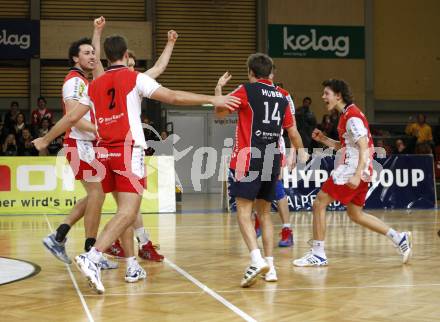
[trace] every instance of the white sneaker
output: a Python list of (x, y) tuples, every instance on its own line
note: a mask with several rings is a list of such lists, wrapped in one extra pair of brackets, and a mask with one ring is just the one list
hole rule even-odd
[(114, 269), (118, 268), (118, 263), (114, 261), (109, 260), (109, 259), (104, 256), (102, 256), (100, 261), (99, 263), (102, 270), (107, 270)]
[(244, 275), (241, 281), (241, 287), (246, 288), (246, 287), (250, 287), (252, 285), (256, 282), (256, 277), (261, 274), (266, 274), (269, 270), (269, 266), (264, 259), (260, 263), (256, 264), (252, 263), (247, 267)]
[(269, 271), (264, 275), (264, 278), (266, 282), (276, 282), (278, 280), (277, 275), (275, 268), (276, 267), (270, 267)]
[(81, 272), (87, 279), (90, 287), (95, 290), (99, 294), (104, 293), (105, 289), (102, 283), (101, 278), (100, 265), (93, 262), (88, 258), (86, 254), (82, 254), (75, 257), (75, 263), (78, 268)]
[(410, 232), (402, 232), (403, 236), (401, 240), (397, 246), (396, 247), (398, 251), (398, 253), (402, 256), (402, 260), (403, 264), (407, 263), (409, 260), (411, 256), (412, 252), (412, 233)]
[(129, 283), (133, 283), (146, 278), (147, 275), (145, 270), (141, 267), (137, 261), (135, 263), (130, 266), (127, 267), (125, 278), (125, 281)]
[(304, 267), (313, 266), (324, 266), (328, 265), (328, 261), (327, 258), (324, 258), (319, 256), (312, 253), (312, 251), (308, 251), (302, 258), (297, 259), (292, 262), (294, 266)]

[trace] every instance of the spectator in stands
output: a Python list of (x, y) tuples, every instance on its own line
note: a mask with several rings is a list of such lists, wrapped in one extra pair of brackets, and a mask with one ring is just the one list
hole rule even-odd
[(41, 120), (41, 124), (38, 132), (38, 136), (41, 137), (42, 137), (48, 133), (50, 129), (50, 123), (49, 119), (44, 118)]
[(322, 131), (327, 136), (333, 139), (337, 139), (338, 136), (336, 127), (335, 126), (333, 122), (332, 124), (331, 118), (332, 117), (328, 114), (323, 115), (323, 116), (321, 124), (318, 125), (318, 129)]
[(383, 148), (385, 150), (386, 154), (386, 156), (390, 156), (392, 154), (392, 150), (390, 146), (387, 144), (385, 144), (385, 141), (381, 139), (378, 139), (376, 142), (375, 147), (379, 148)]
[(32, 111), (31, 118), (32, 118), (31, 122), (32, 126), (36, 129), (41, 125), (43, 119), (47, 119), (49, 121), (49, 125), (50, 127), (53, 123), (53, 113), (46, 107), (47, 103), (46, 99), (44, 97), (40, 96), (37, 101), (38, 108)]
[(10, 104), (10, 110), (5, 113), (4, 122), (4, 128), (10, 130), (15, 126), (16, 117), (19, 112), (19, 103), (16, 101), (12, 101)]
[(310, 108), (312, 101), (310, 97), (304, 97), (302, 106), (299, 106), (295, 114), (297, 125), (298, 130), (301, 136), (305, 148), (310, 148), (312, 144), (311, 134), (316, 127), (317, 123), (316, 118)]
[(402, 139), (398, 139), (395, 141), (395, 145), (393, 153), (396, 154), (408, 154), (409, 152), (409, 151), (404, 142)]
[(169, 135), (167, 131), (166, 130), (162, 130), (164, 131), (161, 131), (160, 136), (161, 136), (161, 140), (165, 140), (167, 139)]
[(149, 126), (146, 128), (144, 127), (144, 133), (145, 139), (146, 141), (151, 140), (157, 140), (160, 138), (157, 138), (153, 131), (152, 132), (151, 127), (154, 128), (154, 124), (152, 121), (151, 122), (147, 116), (144, 116), (142, 119), (143, 126)]
[(7, 156), (16, 156), (18, 152), (18, 148), (16, 142), (16, 140), (14, 134), (8, 134), (2, 146), (2, 155)]
[(21, 136), (22, 130), (27, 127), (25, 123), (25, 115), (21, 112), (17, 113), (15, 123), (15, 124), (11, 130), (10, 133), (14, 134), (17, 141)]
[(18, 145), (17, 143), (18, 151), (18, 156), (38, 156), (39, 154), (32, 143), (33, 138), (32, 136), (29, 128), (24, 128), (21, 132), (21, 136), (18, 140)]
[(64, 135), (61, 135), (51, 142), (47, 148), (48, 150), (49, 155), (56, 155), (63, 146), (63, 139)]
[(426, 117), (423, 113), (419, 113), (417, 117), (417, 122), (408, 124), (405, 130), (406, 134), (417, 138), (417, 144), (426, 143), (431, 144), (433, 141), (432, 131), (431, 126), (426, 123)]

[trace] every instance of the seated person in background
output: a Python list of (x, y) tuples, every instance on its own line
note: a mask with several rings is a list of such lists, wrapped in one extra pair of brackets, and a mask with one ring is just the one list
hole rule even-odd
[(376, 143), (375, 147), (382, 148), (386, 151), (386, 155), (387, 157), (391, 155), (392, 153), (391, 147), (387, 144), (385, 144), (384, 140), (380, 139), (379, 138), (376, 142)]
[(19, 106), (18, 102), (14, 101), (12, 101), (10, 105), (10, 109), (5, 113), (5, 116), (3, 121), (4, 123), (4, 127), (10, 130), (14, 127), (17, 114), (19, 113)]
[(47, 119), (42, 119), (42, 121), (41, 121), (38, 133), (38, 137), (42, 137), (47, 134), (50, 129), (50, 121)]
[(402, 139), (397, 139), (395, 142), (394, 152), (392, 153), (397, 154), (409, 154), (409, 151)]
[(63, 141), (64, 135), (61, 135), (51, 142), (47, 148), (48, 150), (49, 155), (53, 155), (55, 156), (60, 151), (63, 146)]
[(22, 112), (18, 112), (16, 116), (15, 123), (10, 133), (14, 134), (17, 140), (21, 137), (22, 131), (23, 129), (27, 127), (25, 123), (25, 116)]
[(2, 146), (2, 155), (7, 156), (16, 156), (18, 152), (18, 150), (14, 134), (8, 134)]
[(46, 106), (47, 102), (45, 98), (41, 96), (40, 96), (37, 101), (38, 108), (32, 111), (31, 118), (31, 124), (34, 129), (34, 133), (38, 133), (37, 129), (41, 124), (43, 119), (47, 119), (49, 121), (49, 125), (50, 127), (53, 123), (53, 113)]
[(417, 122), (408, 124), (404, 132), (408, 135), (413, 136), (417, 138), (417, 144), (424, 143), (426, 142), (430, 144), (432, 143), (433, 139), (431, 126), (426, 123), (426, 117), (424, 114), (420, 113), (417, 116)]
[(166, 130), (162, 130), (164, 131), (161, 131), (160, 136), (161, 136), (161, 140), (166, 140), (168, 137), (169, 136), (167, 131)]
[(18, 156), (38, 156), (39, 154), (37, 150), (35, 148), (32, 142), (33, 138), (32, 136), (29, 128), (25, 128), (21, 131), (21, 135), (17, 141), (18, 141), (17, 145), (18, 149)]

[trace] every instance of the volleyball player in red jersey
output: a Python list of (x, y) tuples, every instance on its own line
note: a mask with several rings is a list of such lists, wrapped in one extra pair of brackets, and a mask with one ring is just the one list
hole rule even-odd
[[(128, 56), (127, 44), (124, 38), (120, 36), (109, 36), (104, 42), (104, 48), (110, 67), (105, 73), (89, 85), (89, 94), (95, 114), (98, 138), (98, 159), (105, 167), (105, 173), (101, 175), (104, 192), (117, 192), (117, 213), (107, 224), (99, 236), (94, 247), (88, 252), (75, 257), (76, 264), (89, 281), (89, 285), (99, 294), (103, 293), (105, 289), (102, 283), (99, 264), (103, 253), (119, 236), (129, 244), (131, 239), (131, 247), (127, 247), (128, 264), (125, 278), (126, 282), (134, 282), (146, 277), (146, 273), (133, 256), (133, 231), (132, 227), (138, 212), (145, 182), (144, 173), (145, 169), (144, 160), (145, 139), (140, 118), (142, 97), (148, 97), (168, 104), (179, 105), (190, 105), (213, 104), (216, 108), (233, 109), (239, 106), (240, 99), (232, 96), (210, 96), (181, 91), (174, 91), (163, 87), (146, 75), (131, 71), (127, 68)], [(43, 137), (33, 141), (37, 149), (42, 149), (57, 136), (72, 126), (88, 112), (90, 100), (83, 98), (72, 112), (67, 114)]]
[[(98, 166), (95, 156), (94, 146), (96, 142), (96, 129), (93, 118), (93, 112), (89, 111), (71, 128), (66, 131), (64, 142), (64, 148), (67, 158), (74, 173), (76, 180), (80, 180), (88, 195), (78, 201), (63, 222), (55, 231), (43, 239), (44, 246), (57, 258), (70, 265), (71, 261), (65, 250), (66, 237), (71, 227), (84, 216), (84, 222), (86, 238), (84, 248), (87, 252), (95, 242), (100, 220), (100, 211), (105, 196), (100, 183), (93, 180)], [(83, 38), (72, 43), (69, 49), (69, 61), (72, 66), (65, 78), (62, 90), (64, 112), (69, 113), (81, 98), (87, 95), (87, 89), (89, 84), (88, 75), (93, 73), (94, 78), (103, 72), (102, 66), (98, 60), (100, 48), (100, 39), (105, 23), (104, 16), (94, 20), (94, 30), (92, 40), (88, 38)], [(103, 257), (100, 264), (103, 269), (117, 268), (117, 263), (112, 262)]]
[(373, 170), (372, 166), (374, 149), (373, 142), (366, 117), (354, 103), (349, 85), (344, 80), (331, 79), (323, 82), (324, 89), (322, 97), (329, 111), (335, 109), (341, 114), (338, 126), (339, 141), (332, 140), (316, 128), (312, 134), (313, 139), (336, 150), (342, 149), (343, 163), (336, 165), (329, 178), (323, 185), (313, 204), (313, 240), (312, 249), (301, 258), (293, 261), (294, 266), (324, 266), (329, 264), (324, 249), (324, 244), (326, 229), (326, 208), (331, 202), (338, 200), (347, 207), (347, 213), (351, 220), (371, 230), (388, 237), (401, 255), (403, 263), (407, 263), (410, 257), (412, 248), (411, 232), (398, 232), (388, 226), (378, 218), (363, 212), (363, 208), (368, 190), (368, 184), (371, 180)]
[[(150, 239), (149, 234), (144, 225), (142, 216), (140, 210), (133, 226), (133, 227), (138, 243), (138, 256), (143, 259), (151, 261), (159, 262), (163, 261), (164, 256), (158, 253), (155, 246)], [(168, 40), (166, 45), (162, 53), (156, 62), (153, 67), (144, 72), (146, 75), (154, 79), (160, 76), (165, 71), (171, 56), (175, 44), (178, 38), (177, 31), (171, 30), (167, 32)], [(118, 238), (104, 253), (120, 258), (121, 257), (125, 257), (125, 251)], [(135, 72), (136, 58), (133, 52), (129, 51), (128, 69)]]

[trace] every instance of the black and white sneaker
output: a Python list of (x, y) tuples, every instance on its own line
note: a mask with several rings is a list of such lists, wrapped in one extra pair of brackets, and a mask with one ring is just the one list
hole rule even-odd
[(253, 263), (250, 264), (247, 268), (243, 277), (241, 281), (241, 287), (245, 288), (249, 287), (255, 283), (256, 282), (256, 278), (261, 274), (265, 274), (269, 272), (269, 266), (266, 262), (266, 261), (262, 260), (261, 262), (257, 264)]

